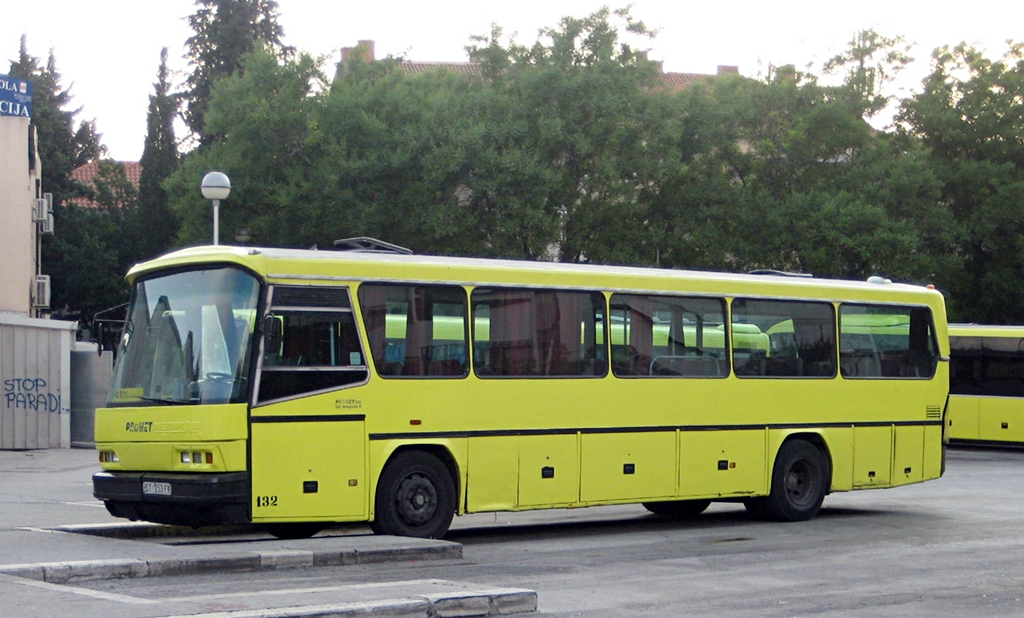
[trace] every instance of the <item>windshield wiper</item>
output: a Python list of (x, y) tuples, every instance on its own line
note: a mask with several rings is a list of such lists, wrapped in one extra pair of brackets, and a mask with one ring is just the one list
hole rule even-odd
[(137, 398), (143, 401), (158, 403), (162, 405), (188, 405), (193, 402), (188, 401), (184, 401), (172, 399), (164, 399), (149, 397), (141, 396)]

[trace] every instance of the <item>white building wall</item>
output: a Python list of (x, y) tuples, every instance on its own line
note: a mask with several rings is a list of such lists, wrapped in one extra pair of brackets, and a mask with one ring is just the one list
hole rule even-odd
[(30, 120), (22, 117), (0, 116), (0, 312), (18, 314), (24, 316), (33, 316), (31, 293), (36, 274), (37, 240), (37, 227), (33, 219), (33, 207), (37, 192), (36, 183), (40, 169), (38, 157), (34, 157), (35, 169), (30, 169), (29, 142)]

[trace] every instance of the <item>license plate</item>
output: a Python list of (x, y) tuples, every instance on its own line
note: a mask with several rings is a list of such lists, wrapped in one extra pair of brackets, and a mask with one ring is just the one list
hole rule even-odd
[(166, 482), (143, 482), (142, 489), (143, 494), (150, 495), (157, 495), (170, 496), (172, 493), (171, 484)]

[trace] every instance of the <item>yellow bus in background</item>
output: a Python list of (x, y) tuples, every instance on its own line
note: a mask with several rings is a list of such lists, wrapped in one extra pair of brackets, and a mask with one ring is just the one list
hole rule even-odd
[(938, 478), (943, 473), (945, 408), (949, 385), (947, 330), (943, 297), (935, 290), (880, 280), (868, 282), (360, 252), (211, 246), (182, 250), (134, 267), (127, 276), (134, 287), (107, 406), (96, 411), (96, 439), (102, 470), (94, 476), (94, 493), (116, 517), (183, 525), (260, 523), (280, 537), (309, 536), (330, 522), (368, 522), (376, 533), (439, 538), (457, 514), (640, 503), (656, 515), (695, 516), (713, 501), (740, 501), (754, 517), (791, 522), (814, 517), (829, 492), (900, 486)]
[(986, 326), (971, 324), (950, 324), (949, 328), (951, 351), (950, 375), (951, 381), (947, 432), (950, 440), (957, 443), (1003, 445), (1024, 443), (1024, 326)]

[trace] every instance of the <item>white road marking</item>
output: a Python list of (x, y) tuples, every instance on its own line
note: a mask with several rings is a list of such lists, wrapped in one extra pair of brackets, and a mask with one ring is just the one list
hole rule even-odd
[(0, 580), (11, 583), (57, 592), (68, 593), (127, 604), (157, 604), (164, 601), (160, 600), (142, 599), (125, 595), (55, 584), (7, 575), (0, 574)]
[(77, 506), (84, 506), (98, 508), (106, 508), (102, 501), (92, 501), (68, 502), (62, 502), (62, 504)]

